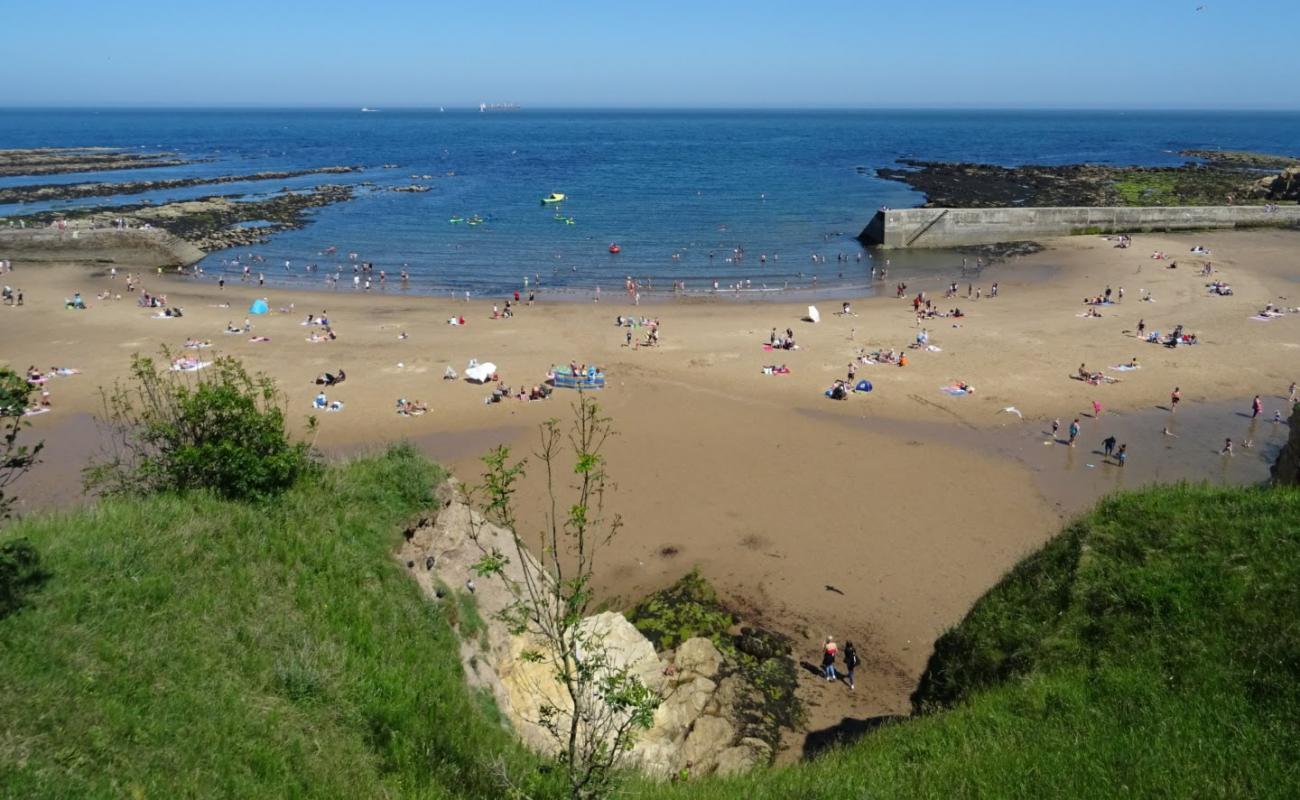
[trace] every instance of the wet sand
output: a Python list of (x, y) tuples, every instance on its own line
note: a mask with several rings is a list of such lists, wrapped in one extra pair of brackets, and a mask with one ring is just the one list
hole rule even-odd
[[(108, 280), (104, 266), (17, 263), (0, 282), (23, 287), (27, 302), (22, 309), (0, 308), (0, 358), (13, 367), (77, 366), (83, 374), (50, 382), (55, 411), (33, 419), (32, 435), (51, 441), (46, 464), (16, 488), (29, 508), (68, 501), (93, 436), (85, 415), (98, 410), (97, 388), (124, 374), (131, 354), (182, 344), (189, 335), (214, 341), (213, 353), (233, 354), (276, 376), (289, 396), (291, 420), (307, 417), (318, 373), (346, 369), (348, 382), (325, 391), (346, 410), (320, 415), (319, 446), (339, 456), (405, 437), (472, 483), (483, 451), (499, 442), (530, 451), (542, 419), (567, 415), (572, 397), (559, 390), (549, 402), (483, 404), (488, 388), (441, 379), (446, 364), (462, 372), (469, 358), (494, 361), (510, 386), (539, 384), (551, 364), (596, 363), (604, 367), (610, 383), (599, 399), (620, 432), (607, 451), (625, 527), (600, 577), (604, 594), (630, 601), (675, 579), (696, 564), (740, 608), (794, 637), (812, 661), (824, 634), (855, 640), (865, 661), (856, 692), (807, 680), (811, 730), (849, 718), (902, 712), (936, 635), (953, 624), (1016, 560), (1057, 531), (1063, 520), (1112, 490), (1179, 478), (1244, 484), (1261, 480), (1287, 429), (1268, 422), (1300, 372), (1300, 313), (1261, 323), (1248, 318), (1266, 303), (1300, 305), (1294, 256), (1300, 233), (1262, 232), (1140, 237), (1125, 251), (1093, 236), (1051, 241), (1049, 250), (987, 271), (980, 286), (1001, 282), (997, 299), (943, 300), (944, 277), (910, 282), (909, 295), (924, 289), (941, 309), (959, 306), (968, 316), (924, 323), (939, 352), (908, 350), (909, 366), (857, 365), (875, 391), (835, 403), (821, 394), (861, 349), (905, 348), (918, 330), (909, 301), (877, 296), (853, 301), (855, 316), (837, 316), (838, 302), (820, 301), (821, 324), (801, 323), (807, 303), (670, 301), (634, 309), (624, 296), (605, 291), (602, 303), (542, 303), (506, 320), (490, 320), (491, 301), (464, 302), (394, 294), (315, 293), (147, 276), (143, 285), (186, 309), (184, 319), (155, 319), (131, 300), (96, 301), (102, 288), (123, 291), (127, 262), (119, 259), (117, 281)], [(662, 320), (662, 345), (629, 350), (614, 315), (636, 313)], [(1132, 334), (1139, 318), (1161, 332), (1181, 323), (1204, 343), (1171, 349), (1139, 341)], [(257, 296), (293, 311), (251, 318), (265, 345), (221, 333), (227, 322), (242, 323)], [(1208, 296), (1189, 248), (1209, 246), (1217, 277), (1234, 285), (1233, 297)], [(1107, 284), (1127, 291), (1123, 304), (1103, 307), (1101, 319), (1082, 318), (1082, 297), (1101, 293)], [(326, 308), (340, 340), (313, 344), (301, 320)], [(1106, 464), (1095, 451), (1110, 433), (1130, 446), (1127, 467)], [(794, 329), (800, 350), (768, 353), (761, 347), (772, 327)], [(1078, 415), (1084, 431), (1072, 449), (1045, 434), (1054, 417), (1065, 427)], [(1123, 381), (1095, 387), (1069, 378), (1082, 361)], [(428, 402), (430, 414), (410, 419), (393, 412), (397, 397)], [(1225, 436), (1256, 441), (1230, 459), (1217, 455)], [(1267, 408), (1253, 429), (1242, 415), (1257, 392)], [(79, 289), (93, 308), (65, 312), (61, 300)], [(520, 495), (525, 509), (540, 509), (540, 488), (530, 482)], [(939, 389), (960, 379), (976, 387), (971, 396), (952, 397)], [(1174, 385), (1184, 394), (1176, 416), (1162, 409)], [(1108, 369), (1135, 356), (1143, 367), (1125, 374)], [(1172, 253), (1180, 268), (1149, 259), (1154, 249)], [(761, 375), (762, 365), (783, 363), (791, 375)], [(1094, 398), (1104, 406), (1099, 421), (1086, 416)], [(464, 314), (467, 326), (446, 326), (447, 317)], [(1152, 292), (1156, 302), (1138, 302), (1142, 288)]]

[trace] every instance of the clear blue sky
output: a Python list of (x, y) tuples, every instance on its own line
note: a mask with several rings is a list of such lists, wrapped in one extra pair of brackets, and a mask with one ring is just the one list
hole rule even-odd
[(1300, 47), (1294, 46), (1300, 11), (1297, 0), (1205, 0), (1205, 11), (1196, 11), (1201, 0), (979, 1), (936, 0), (769, 2), (531, 0), (527, 2), (380, 0), (354, 2), (283, 0), (6, 2), (1, 0), (0, 106), (459, 106), (511, 101), (530, 107), (965, 107), (1300, 108)]

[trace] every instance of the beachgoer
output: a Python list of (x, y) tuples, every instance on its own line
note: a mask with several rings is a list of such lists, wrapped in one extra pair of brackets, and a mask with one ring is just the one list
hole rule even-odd
[(855, 690), (854, 672), (860, 661), (854, 645), (851, 641), (846, 641), (844, 653), (845, 676), (851, 690)]
[(1106, 438), (1103, 442), (1103, 446), (1104, 456), (1108, 458), (1112, 455), (1116, 446), (1117, 442), (1116, 438), (1112, 435)]
[(837, 676), (835, 664), (838, 648), (833, 637), (828, 636), (823, 649), (822, 662), (822, 671), (824, 676), (828, 681), (832, 681), (836, 680)]
[(1226, 438), (1225, 443), (1221, 451), (1221, 455), (1233, 456), (1233, 446), (1231, 438)]
[(1069, 428), (1069, 434), (1068, 443), (1070, 447), (1074, 447), (1077, 438), (1080, 431), (1080, 426), (1079, 419), (1075, 418), (1072, 422)]
[(1059, 418), (1055, 418), (1052, 423), (1052, 436), (1055, 438), (1057, 435), (1061, 425)]
[(1260, 395), (1255, 395), (1252, 404), (1252, 411), (1251, 418), (1254, 419), (1258, 417), (1258, 415), (1262, 413), (1263, 409), (1263, 405)]
[(1091, 404), (1092, 404), (1093, 414), (1094, 419), (1099, 418), (1102, 411), (1102, 407), (1100, 403), (1094, 399)]
[(1176, 387), (1171, 394), (1170, 399), (1170, 409), (1171, 413), (1174, 413), (1181, 399), (1180, 387)]
[(1294, 405), (1297, 398), (1298, 387), (1296, 382), (1292, 382), (1289, 387), (1288, 403)]
[(1144, 319), (1140, 319), (1137, 328), (1137, 332), (1138, 338), (1143, 338), (1145, 329), (1145, 323)]
[(1119, 466), (1121, 467), (1125, 466), (1127, 456), (1126, 443), (1120, 445), (1116, 457)]

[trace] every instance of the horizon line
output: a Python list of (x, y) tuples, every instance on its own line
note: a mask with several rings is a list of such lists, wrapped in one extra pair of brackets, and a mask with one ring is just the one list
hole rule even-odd
[[(1300, 113), (1300, 108), (1254, 107), (1139, 106), (1135, 105), (1100, 106), (1072, 105), (1049, 106), (987, 105), (808, 105), (804, 106), (692, 105), (675, 106), (657, 105), (530, 105), (503, 103), (515, 107), (493, 112), (498, 114), (534, 111), (559, 112), (715, 112), (740, 113), (779, 112), (1020, 112), (1205, 113), (1251, 113), (1284, 114)], [(350, 104), (306, 104), (294, 105), (246, 103), (156, 104), (85, 105), (65, 104), (33, 105), (0, 105), (0, 111), (348, 111), (361, 113), (364, 108), (374, 113), (390, 112), (480, 112), (478, 104), (393, 104), (386, 107)]]

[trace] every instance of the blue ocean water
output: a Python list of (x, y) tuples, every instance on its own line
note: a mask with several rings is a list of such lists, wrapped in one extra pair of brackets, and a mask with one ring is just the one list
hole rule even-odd
[[(252, 196), (325, 182), (359, 184), (355, 200), (313, 212), (313, 224), (239, 253), (262, 255), (269, 281), (318, 281), (341, 264), (350, 282), (349, 250), (393, 275), (406, 266), (417, 290), (485, 293), (520, 287), (525, 276), (544, 287), (616, 290), (628, 274), (664, 286), (683, 279), (692, 290), (747, 279), (754, 288), (864, 279), (874, 258), (853, 239), (878, 207), (916, 205), (923, 199), (903, 185), (874, 178), (874, 170), (903, 157), (1016, 164), (1084, 162), (1153, 165), (1182, 163), (1181, 148), (1221, 148), (1293, 153), (1300, 148), (1300, 113), (1055, 111), (526, 111), (484, 114), (473, 111), (180, 110), (174, 111), (20, 110), (0, 112), (0, 148), (91, 145), (177, 152), (197, 163), (162, 169), (0, 179), (0, 185), (107, 180), (163, 179), (356, 164), (366, 168), (360, 173), (191, 188), (122, 197), (122, 203), (236, 193)], [(70, 202), (0, 206), (0, 216), (107, 202), (98, 198)], [(552, 191), (568, 195), (561, 212), (575, 224), (559, 223), (539, 199)], [(203, 265), (208, 274), (232, 268), (230, 252), (211, 254)], [(416, 182), (431, 187), (428, 193), (394, 193), (388, 189)], [(482, 215), (482, 225), (450, 224), (450, 217)], [(319, 265), (317, 274), (300, 274), (308, 263)], [(607, 252), (611, 241), (622, 247), (618, 256)], [(322, 255), (331, 244), (339, 255)]]

